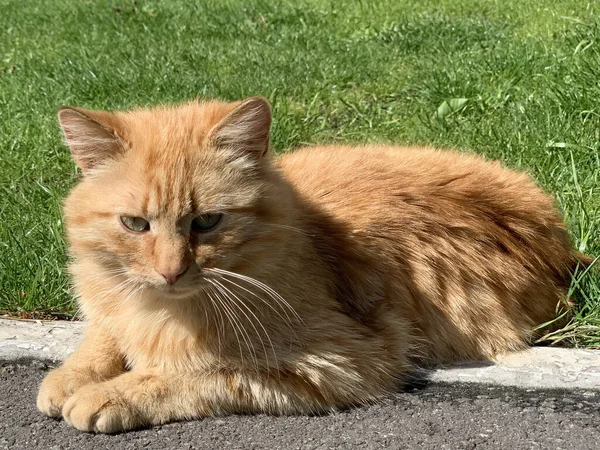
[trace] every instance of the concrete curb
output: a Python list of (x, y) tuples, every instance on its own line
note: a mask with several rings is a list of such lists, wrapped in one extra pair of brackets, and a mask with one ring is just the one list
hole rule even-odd
[(533, 347), (524, 351), (500, 356), (492, 363), (465, 363), (435, 370), (428, 379), (433, 382), (442, 382), (455, 383), (459, 382), (480, 383), (519, 387), (529, 389), (548, 389), (552, 388), (573, 389), (600, 390), (600, 350), (592, 350), (540, 347)]
[[(431, 382), (460, 383), (479, 383), (521, 387), (531, 389), (547, 389), (554, 388), (600, 390), (600, 350), (590, 350), (535, 347), (521, 352), (498, 357), (496, 361), (488, 363), (464, 363), (431, 371), (424, 374)], [(13, 360), (23, 358), (50, 360), (58, 362), (63, 360), (76, 349), (83, 336), (84, 323), (58, 321), (52, 322), (23, 320), (0, 319), (0, 360)]]
[(0, 360), (11, 360), (23, 358), (28, 358), (50, 360), (57, 362), (64, 360), (78, 347), (82, 339), (84, 326), (83, 322), (21, 320), (0, 318)]

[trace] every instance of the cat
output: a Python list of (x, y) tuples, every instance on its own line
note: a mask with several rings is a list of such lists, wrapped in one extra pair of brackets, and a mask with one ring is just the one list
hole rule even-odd
[(553, 319), (558, 308), (569, 309), (568, 286), (579, 259), (552, 198), (535, 185), (528, 176), (477, 156), (428, 148), (410, 148), (381, 145), (308, 147), (278, 156), (269, 155), (271, 111), (266, 99), (254, 97), (239, 102), (195, 101), (186, 104), (112, 113), (68, 107), (59, 109), (59, 121), (74, 160), (84, 175), (65, 201), (64, 209), (73, 280), (87, 328), (81, 346), (62, 366), (50, 372), (41, 385), (36, 405), (46, 416), (60, 417), (79, 430), (110, 433), (174, 421), (231, 413), (312, 414), (373, 402), (397, 390), (414, 367), (468, 359), (485, 359), (529, 345), (537, 325)]

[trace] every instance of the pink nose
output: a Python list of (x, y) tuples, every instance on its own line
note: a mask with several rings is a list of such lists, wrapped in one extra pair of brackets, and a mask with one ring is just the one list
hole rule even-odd
[(158, 273), (162, 275), (169, 285), (172, 285), (187, 271), (188, 267), (180, 266), (180, 267), (158, 270), (160, 269), (156, 269)]

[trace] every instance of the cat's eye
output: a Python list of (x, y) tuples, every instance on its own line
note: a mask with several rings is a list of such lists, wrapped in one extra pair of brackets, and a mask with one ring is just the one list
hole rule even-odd
[(203, 214), (193, 219), (191, 226), (192, 232), (207, 232), (215, 228), (220, 222), (222, 218), (222, 214)]
[(128, 229), (135, 232), (142, 232), (150, 230), (150, 225), (148, 221), (140, 217), (125, 216), (121, 216), (120, 219), (122, 224)]

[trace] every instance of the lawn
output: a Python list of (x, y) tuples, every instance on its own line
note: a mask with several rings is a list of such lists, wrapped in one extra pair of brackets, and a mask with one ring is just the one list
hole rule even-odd
[[(31, 311), (71, 316), (75, 311), (65, 267), (67, 262), (60, 209), (61, 200), (79, 177), (62, 142), (54, 113), (64, 104), (107, 109), (175, 102), (197, 97), (219, 97), (233, 100), (256, 94), (270, 98), (274, 111), (272, 143), (275, 151), (318, 142), (386, 142), (427, 144), (476, 152), (526, 171), (555, 196), (567, 220), (576, 247), (592, 256), (600, 255), (600, 3), (581, 0), (475, 0), (303, 1), (144, 1), (0, 0), (0, 310), (23, 315)], [(547, 339), (571, 345), (600, 347), (600, 270), (574, 275), (573, 290), (578, 302), (577, 315), (567, 328)]]

